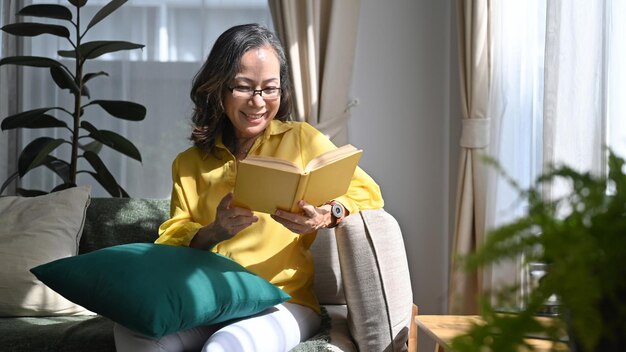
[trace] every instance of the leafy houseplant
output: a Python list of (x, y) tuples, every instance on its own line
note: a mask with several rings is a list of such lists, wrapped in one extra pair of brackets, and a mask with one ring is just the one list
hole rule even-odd
[[(519, 346), (524, 345), (524, 336), (541, 334), (554, 341), (565, 341), (571, 352), (623, 351), (626, 341), (626, 180), (624, 160), (610, 151), (608, 177), (579, 172), (567, 166), (558, 166), (540, 176), (530, 189), (523, 190), (509, 179), (528, 203), (527, 213), (522, 217), (493, 231), (479, 250), (465, 259), (469, 270), (510, 258), (515, 258), (524, 253), (528, 262), (539, 262), (547, 264), (548, 272), (530, 293), (525, 305), (518, 313), (506, 314), (499, 313), (486, 299), (482, 304), (482, 314), (485, 324), (473, 326), (468, 333), (455, 339), (452, 346), (454, 351), (517, 351)], [(550, 324), (539, 324), (536, 317), (545, 301), (554, 295), (559, 298), (559, 313)], [(545, 200), (541, 192), (542, 186), (557, 180), (566, 182), (572, 189), (565, 195), (553, 200)], [(515, 293), (515, 287), (506, 287), (498, 291), (501, 303)], [(491, 159), (492, 165), (499, 166)]]
[[(131, 141), (112, 131), (98, 129), (95, 125), (87, 121), (84, 115), (90, 106), (98, 106), (114, 117), (132, 121), (139, 121), (145, 118), (146, 110), (144, 106), (130, 101), (108, 100), (92, 100), (84, 105), (83, 97), (91, 99), (87, 83), (98, 76), (109, 76), (105, 71), (84, 73), (85, 62), (105, 54), (125, 50), (143, 48), (143, 45), (122, 41), (109, 41), (105, 40), (82, 42), (88, 31), (124, 4), (127, 0), (112, 0), (100, 9), (91, 19), (85, 28), (81, 27), (81, 9), (88, 0), (67, 0), (74, 10), (59, 4), (37, 4), (24, 7), (16, 15), (45, 18), (63, 21), (69, 25), (28, 22), (15, 23), (2, 26), (2, 30), (15, 36), (32, 37), (44, 34), (65, 38), (71, 47), (71, 50), (58, 50), (58, 56), (74, 60), (73, 69), (52, 58), (33, 56), (14, 56), (1, 58), (0, 65), (15, 65), (48, 68), (51, 76), (56, 85), (63, 90), (67, 89), (73, 96), (73, 105), (69, 110), (59, 106), (38, 108), (26, 111), (4, 118), (1, 125), (2, 131), (23, 128), (63, 128), (69, 131), (68, 139), (61, 138), (41, 137), (29, 143), (22, 151), (18, 159), (18, 171), (9, 177), (0, 188), (0, 195), (11, 182), (38, 167), (45, 166), (59, 176), (62, 181), (53, 191), (75, 186), (77, 173), (88, 173), (95, 179), (114, 197), (129, 197), (128, 193), (119, 185), (98, 154), (103, 144), (141, 163), (141, 154)], [(70, 145), (70, 161), (61, 160), (50, 154), (63, 145)], [(18, 188), (18, 194), (30, 196), (47, 193), (39, 190), (29, 190)], [(78, 170), (78, 158), (84, 158), (94, 171)], [(69, 117), (70, 124), (49, 114), (55, 110)]]

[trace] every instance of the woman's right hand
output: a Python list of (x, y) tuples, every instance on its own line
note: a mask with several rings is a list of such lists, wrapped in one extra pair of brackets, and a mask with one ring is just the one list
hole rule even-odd
[(216, 217), (213, 223), (207, 225), (200, 229), (191, 241), (189, 246), (195, 248), (206, 249), (210, 249), (220, 242), (231, 238), (244, 229), (258, 221), (258, 217), (254, 216), (253, 212), (248, 209), (237, 207), (231, 207), (231, 203), (233, 196), (232, 192), (225, 195), (217, 206), (216, 213)]

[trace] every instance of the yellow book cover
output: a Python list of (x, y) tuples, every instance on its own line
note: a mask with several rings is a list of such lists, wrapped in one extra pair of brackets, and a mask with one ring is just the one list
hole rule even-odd
[(299, 212), (300, 208), (297, 203), (302, 199), (311, 204), (319, 206), (325, 202), (344, 195), (347, 191), (353, 175), (363, 151), (349, 144), (322, 154), (311, 160), (306, 166), (304, 170), (289, 161), (271, 157), (261, 156), (250, 156), (239, 162), (235, 184), (233, 205), (250, 209), (256, 211), (272, 214), (278, 209), (286, 210), (292, 212)]

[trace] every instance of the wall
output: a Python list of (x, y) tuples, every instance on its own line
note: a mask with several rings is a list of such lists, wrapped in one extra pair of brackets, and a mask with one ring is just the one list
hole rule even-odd
[(396, 0), (390, 1), (362, 0), (352, 91), (352, 95), (359, 103), (353, 108), (349, 126), (349, 142), (365, 150), (361, 166), (380, 183), (386, 203), (385, 209), (396, 217), (403, 231), (410, 269), (414, 298), (420, 309), (420, 314), (440, 314), (445, 312), (450, 241), (454, 220), (454, 196), (456, 185), (459, 125), (460, 121), (455, 33), (456, 27), (453, 2), (433, 0)]

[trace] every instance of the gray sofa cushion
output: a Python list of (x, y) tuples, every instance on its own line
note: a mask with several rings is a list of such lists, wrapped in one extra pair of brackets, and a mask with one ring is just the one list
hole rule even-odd
[(347, 321), (347, 305), (327, 305), (325, 308), (331, 320), (331, 328), (329, 332), (330, 345), (329, 347), (332, 351), (351, 352), (356, 352), (357, 348), (351, 338)]
[(67, 352), (79, 351), (102, 352), (115, 352), (113, 333), (113, 324), (109, 319), (98, 316), (67, 316), (65, 317), (41, 317), (31, 318), (27, 317), (15, 318), (0, 318), (0, 351), (25, 352), (35, 351), (39, 352), (44, 351)]
[(322, 305), (346, 305), (343, 289), (343, 285), (341, 279), (341, 273), (337, 247), (334, 230), (328, 229), (322, 229), (318, 231), (317, 236), (310, 249), (314, 259), (315, 276), (314, 283), (314, 289), (318, 299)]
[(346, 218), (336, 230), (336, 238), (341, 266), (345, 298), (348, 303), (348, 326), (353, 338), (357, 342), (359, 351), (401, 351), (406, 350), (412, 307), (412, 293), (408, 267), (402, 235), (398, 223), (391, 215), (381, 210), (365, 210)]
[(158, 236), (158, 228), (169, 216), (169, 200), (120, 198), (94, 198), (88, 208), (82, 238), (80, 244), (79, 253), (85, 253), (102, 248), (123, 244), (141, 242), (154, 242)]
[[(403, 243), (398, 224), (393, 217), (382, 210), (373, 210), (351, 215), (335, 230), (322, 230), (312, 247), (316, 270), (315, 289), (331, 320), (329, 333), (330, 343), (322, 349), (329, 351), (356, 351), (355, 343), (360, 351), (381, 351), (402, 350), (406, 340), (412, 297)], [(0, 351), (114, 351), (111, 323), (106, 317), (66, 317), (49, 320), (45, 318), (0, 318)], [(136, 242), (153, 242), (157, 235), (158, 227), (169, 215), (169, 200), (94, 198), (87, 211), (86, 221), (80, 246), (80, 254), (113, 245)], [(307, 351), (307, 347), (319, 345), (313, 341), (302, 346), (301, 351)], [(343, 272), (339, 271), (339, 261), (343, 268), (351, 268)]]

